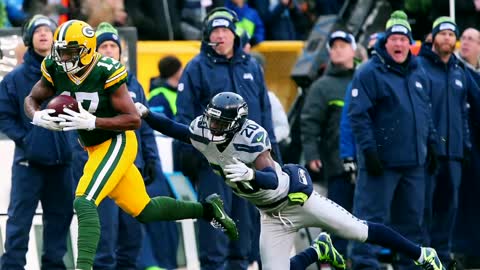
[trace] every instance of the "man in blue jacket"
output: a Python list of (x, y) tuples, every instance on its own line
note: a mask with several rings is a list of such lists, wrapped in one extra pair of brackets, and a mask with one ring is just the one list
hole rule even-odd
[(461, 181), (462, 161), (467, 160), (471, 149), (467, 107), (467, 92), (469, 85), (466, 79), (464, 68), (454, 54), (455, 46), (459, 32), (456, 23), (449, 17), (440, 17), (433, 22), (432, 37), (433, 44), (423, 43), (419, 55), (419, 62), (426, 71), (432, 87), (430, 94), (433, 114), (433, 122), (439, 137), (439, 142), (436, 148), (439, 159), (438, 173), (433, 174), (427, 184), (427, 201), (426, 232), (432, 246), (436, 249), (441, 260), (448, 265), (450, 260), (452, 232), (458, 205), (458, 193)]
[[(246, 101), (248, 105), (250, 118), (265, 127), (270, 137), (275, 154), (279, 153), (273, 130), (270, 104), (261, 67), (255, 62), (241, 48), (240, 38), (236, 33), (235, 21), (239, 21), (235, 13), (227, 8), (213, 10), (207, 16), (204, 27), (204, 37), (201, 48), (201, 52), (187, 64), (178, 86), (177, 109), (177, 121), (188, 125), (197, 116), (203, 113), (211, 98), (219, 92), (230, 91), (240, 94)], [(199, 234), (200, 258), (202, 269), (248, 269), (248, 258), (252, 249), (252, 237), (259, 228), (259, 218), (258, 211), (247, 201), (234, 195), (231, 190), (224, 182), (222, 178), (214, 173), (206, 159), (202, 156), (190, 145), (182, 145), (181, 150), (177, 150), (182, 156), (182, 170), (196, 183), (200, 200), (212, 193), (219, 193), (223, 198), (226, 211), (231, 214), (236, 222), (241, 236), (238, 241), (229, 243), (227, 238), (211, 229), (207, 222), (199, 221)]]
[[(359, 159), (359, 170), (354, 199), (354, 214), (360, 218), (369, 221), (389, 223), (410, 240), (423, 243), (422, 227), (425, 201), (425, 168), (429, 157), (433, 156), (433, 146), (436, 140), (428, 94), (431, 88), (430, 83), (423, 69), (419, 66), (415, 57), (410, 53), (411, 31), (406, 14), (402, 11), (394, 11), (386, 25), (385, 37), (378, 40), (373, 57), (356, 73), (352, 82), (351, 101), (348, 114), (357, 146)], [(355, 269), (379, 269), (378, 261), (375, 257), (375, 251), (373, 246), (355, 244), (352, 256)], [(409, 262), (401, 257), (399, 266), (410, 267)], [(432, 161), (431, 168), (435, 165)]]
[(24, 269), (32, 220), (40, 200), (43, 211), (43, 248), (41, 261), (42, 269), (66, 269), (62, 259), (67, 250), (67, 237), (73, 213), (73, 186), (71, 164), (72, 158), (69, 140), (70, 133), (54, 132), (45, 128), (34, 126), (24, 112), (24, 100), (41, 76), (40, 66), (44, 57), (50, 53), (56, 23), (49, 18), (41, 15), (37, 15), (30, 19), (23, 29), (23, 41), (28, 49), (24, 56), (24, 62), (7, 75), (0, 84), (0, 131), (4, 133), (15, 142), (14, 162), (12, 168), (12, 184), (6, 229), (6, 237), (5, 250), (0, 262), (0, 269)]

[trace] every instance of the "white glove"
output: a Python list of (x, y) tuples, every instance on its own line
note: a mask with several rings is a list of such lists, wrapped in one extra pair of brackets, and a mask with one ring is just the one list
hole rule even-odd
[(91, 130), (95, 129), (96, 116), (93, 115), (87, 111), (83, 108), (80, 102), (78, 102), (78, 107), (80, 112), (76, 112), (70, 109), (66, 108), (65, 107), (63, 111), (68, 114), (61, 114), (58, 116), (66, 120), (66, 121), (59, 124), (63, 127), (63, 131), (77, 130), (81, 129), (82, 130)]
[(249, 181), (251, 181), (254, 177), (254, 170), (248, 167), (247, 165), (240, 161), (234, 158), (235, 163), (227, 165), (225, 167), (223, 170), (226, 175), (226, 178), (232, 182)]
[(55, 109), (43, 109), (45, 110), (36, 111), (33, 116), (32, 124), (51, 130), (56, 131), (62, 131), (62, 127), (58, 124), (63, 121), (64, 123), (65, 119), (57, 117), (52, 116), (49, 114), (54, 113), (55, 113)]
[(146, 116), (149, 112), (149, 110), (146, 106), (139, 102), (137, 102), (134, 104), (136, 108), (138, 113), (142, 118)]

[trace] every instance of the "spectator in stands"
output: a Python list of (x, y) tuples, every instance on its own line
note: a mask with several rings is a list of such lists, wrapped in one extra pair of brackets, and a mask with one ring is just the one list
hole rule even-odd
[(151, 88), (148, 99), (149, 106), (151, 111), (159, 113), (163, 113), (169, 118), (173, 119), (177, 110), (176, 104), (177, 96), (177, 88), (183, 69), (182, 64), (178, 58), (174, 56), (166, 56), (158, 61), (158, 67), (160, 74), (160, 76), (151, 81)]
[[(411, 30), (406, 13), (400, 11), (394, 11), (386, 25), (385, 37), (378, 40), (373, 57), (357, 71), (352, 82), (351, 101), (348, 114), (357, 145), (359, 160), (359, 171), (354, 198), (354, 214), (363, 220), (389, 223), (407, 238), (418, 243), (423, 243), (422, 220), (424, 215), (426, 184), (425, 173), (427, 160), (435, 161), (434, 146), (436, 140), (428, 94), (431, 89), (430, 83), (423, 69), (418, 66), (417, 59), (410, 52)], [(379, 265), (374, 247), (370, 245), (359, 245), (355, 242), (352, 254), (353, 269), (378, 269)], [(411, 262), (400, 256), (399, 267), (409, 267)], [(434, 170), (435, 162), (430, 162), (429, 169)]]
[(127, 24), (127, 14), (125, 11), (124, 1), (120, 0), (86, 0), (79, 3), (80, 7), (81, 17), (79, 18), (84, 20), (93, 27), (97, 27), (100, 23), (105, 22), (119, 26), (123, 26)]
[[(479, 90), (476, 91), (472, 90), (468, 94), (470, 130), (472, 149), (470, 161), (462, 167), (462, 177), (459, 194), (458, 210), (456, 218), (453, 240), (452, 245), (452, 249), (455, 253), (455, 259), (461, 263), (456, 269), (471, 269), (480, 268), (480, 259), (475, 249), (476, 244), (480, 241), (480, 234), (478, 229), (480, 225), (480, 216), (477, 214), (478, 210), (478, 195), (480, 192), (480, 172), (478, 169), (480, 166), (480, 121), (479, 116), (480, 109), (477, 102), (475, 102), (475, 91), (478, 99)], [(467, 78), (471, 78), (478, 84), (480, 81), (480, 71), (478, 63), (478, 59), (480, 56), (480, 35), (479, 31), (473, 28), (468, 28), (462, 34), (460, 41), (460, 50), (457, 55), (460, 61), (465, 64)]]
[[(339, 152), (339, 127), (342, 109), (344, 105), (345, 90), (353, 77), (355, 65), (354, 58), (357, 47), (354, 36), (350, 33), (340, 30), (330, 33), (327, 48), (329, 52), (329, 62), (324, 75), (312, 83), (307, 93), (306, 100), (301, 112), (301, 124), (302, 144), (305, 159), (310, 170), (317, 172), (324, 169), (324, 174), (328, 183), (328, 197), (347, 210), (352, 211), (354, 185), (351, 180), (350, 173), (345, 171)], [(335, 241), (337, 250), (342, 254), (346, 254), (348, 241), (337, 237)]]
[[(351, 98), (351, 82), (346, 89), (340, 124), (340, 136), (339, 140), (340, 146), (340, 157), (343, 161), (344, 171), (349, 174), (352, 182), (355, 182), (357, 175), (357, 163), (356, 146), (353, 134), (351, 128), (350, 121), (348, 117), (348, 109), (350, 104)], [(371, 58), (374, 51), (374, 46), (379, 38), (384, 35), (381, 33), (374, 33), (369, 37), (369, 41), (367, 45), (367, 52), (368, 58)], [(355, 68), (359, 69), (363, 65), (359, 65)], [(353, 195), (352, 197), (352, 205), (353, 203)]]
[(1, 256), (0, 269), (24, 269), (26, 262), (26, 254), (28, 249), (29, 235), (33, 218), (40, 200), (43, 211), (43, 242), (41, 262), (41, 269), (66, 269), (62, 258), (67, 253), (67, 237), (73, 213), (72, 207), (74, 198), (71, 163), (72, 159), (71, 148), (69, 142), (70, 133), (64, 132), (53, 132), (44, 128), (32, 125), (30, 119), (24, 114), (24, 99), (30, 92), (33, 86), (41, 77), (41, 63), (44, 57), (50, 53), (53, 42), (53, 33), (57, 25), (50, 18), (40, 15), (35, 15), (25, 26), (22, 31), (23, 40), (28, 49), (24, 56), (24, 62), (7, 75), (0, 84), (0, 130), (15, 142), (14, 162), (12, 168), (12, 184), (6, 229), (5, 253)]
[(423, 43), (419, 55), (419, 63), (425, 70), (433, 90), (429, 93), (431, 100), (434, 126), (439, 137), (439, 142), (436, 146), (435, 152), (439, 155), (438, 173), (431, 172), (431, 176), (427, 186), (427, 208), (426, 228), (429, 244), (435, 248), (442, 262), (446, 265), (450, 264), (451, 239), (458, 202), (458, 194), (461, 178), (462, 162), (469, 154), (471, 149), (466, 100), (467, 100), (468, 83), (465, 78), (464, 70), (459, 64), (458, 60), (453, 53), (459, 32), (456, 23), (449, 17), (440, 17), (433, 22), (432, 36), (433, 44)]
[[(176, 120), (187, 125), (197, 116), (203, 113), (211, 97), (226, 90), (233, 91), (241, 95), (248, 104), (250, 118), (265, 127), (270, 136), (270, 140), (274, 149), (278, 149), (273, 131), (270, 105), (261, 68), (242, 49), (239, 36), (234, 22), (237, 21), (236, 14), (227, 8), (214, 10), (207, 15), (200, 54), (193, 58), (186, 66), (178, 86), (177, 113)], [(199, 221), (199, 234), (200, 260), (202, 269), (247, 269), (249, 262), (249, 257), (259, 257), (251, 255), (252, 245), (252, 235), (257, 235), (252, 229), (259, 230), (259, 220), (251, 221), (252, 212), (255, 208), (245, 200), (233, 194), (230, 188), (224, 182), (222, 178), (213, 171), (206, 159), (202, 156), (190, 145), (182, 145), (178, 151), (182, 156), (182, 172), (197, 184), (199, 200), (212, 193), (220, 193), (224, 201), (224, 205), (227, 212), (232, 214), (241, 235), (240, 240), (229, 243), (225, 237), (210, 229), (206, 222)]]
[(133, 25), (137, 28), (139, 40), (182, 40), (183, 36), (180, 25), (181, 19), (181, 12), (180, 1), (176, 0), (161, 1), (153, 0), (144, 0), (140, 1), (136, 0), (125, 0), (125, 7), (128, 11), (128, 15)]
[(469, 68), (480, 74), (480, 31), (474, 28), (467, 28), (462, 34), (460, 38), (460, 50), (456, 54), (457, 58), (465, 64)]
[(257, 11), (248, 5), (245, 0), (227, 0), (225, 6), (236, 13), (238, 17), (238, 22), (236, 22), (236, 30), (240, 36), (244, 31), (248, 34), (250, 38), (250, 42), (253, 46), (265, 40), (265, 31), (264, 24), (260, 18)]

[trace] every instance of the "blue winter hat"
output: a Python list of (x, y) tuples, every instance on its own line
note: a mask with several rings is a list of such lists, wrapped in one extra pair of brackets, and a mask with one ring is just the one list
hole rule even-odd
[(433, 41), (435, 37), (440, 31), (447, 30), (454, 32), (458, 40), (459, 35), (459, 31), (457, 26), (455, 22), (452, 18), (446, 16), (442, 16), (442, 17), (437, 18), (434, 22), (432, 26), (432, 39)]
[(407, 36), (410, 40), (413, 45), (414, 41), (412, 37), (411, 28), (411, 27), (408, 21), (408, 17), (406, 13), (405, 12), (401, 10), (396, 10), (398, 11), (394, 11), (390, 16), (390, 19), (389, 19), (386, 24), (385, 37), (387, 40), (389, 36), (394, 34), (398, 34)]
[(118, 30), (109, 23), (107, 22), (103, 22), (98, 25), (96, 32), (97, 45), (96, 50), (103, 42), (107, 41), (111, 41), (115, 42), (118, 46), (120, 50), (120, 55), (122, 49), (120, 36), (119, 38), (118, 34)]
[(47, 26), (52, 30), (52, 34), (54, 33), (57, 27), (57, 23), (48, 17), (43, 15), (35, 15), (29, 20), (27, 22), (24, 26), (22, 30), (22, 38), (25, 46), (27, 47), (31, 47), (32, 45), (33, 34), (38, 27), (43, 26)]
[(229, 29), (233, 32), (235, 36), (239, 37), (239, 36), (236, 31), (236, 27), (235, 23), (239, 20), (238, 19), (234, 11), (231, 10), (226, 8), (219, 8), (217, 11), (213, 10), (213, 11), (206, 19), (206, 34), (208, 38), (213, 30), (214, 29), (220, 27), (224, 27)]

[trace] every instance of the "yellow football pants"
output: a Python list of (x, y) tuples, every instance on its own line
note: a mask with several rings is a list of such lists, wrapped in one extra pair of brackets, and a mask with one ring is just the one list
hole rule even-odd
[(85, 147), (88, 153), (88, 160), (84, 167), (84, 171), (76, 190), (76, 196), (86, 196), (87, 200), (91, 200), (98, 206), (103, 199), (108, 196), (116, 202), (116, 204), (126, 212), (135, 217), (139, 215), (146, 205), (149, 203), (150, 199), (146, 191), (142, 176), (134, 164), (137, 153), (138, 144), (134, 131), (126, 131), (107, 141), (95, 146)]

